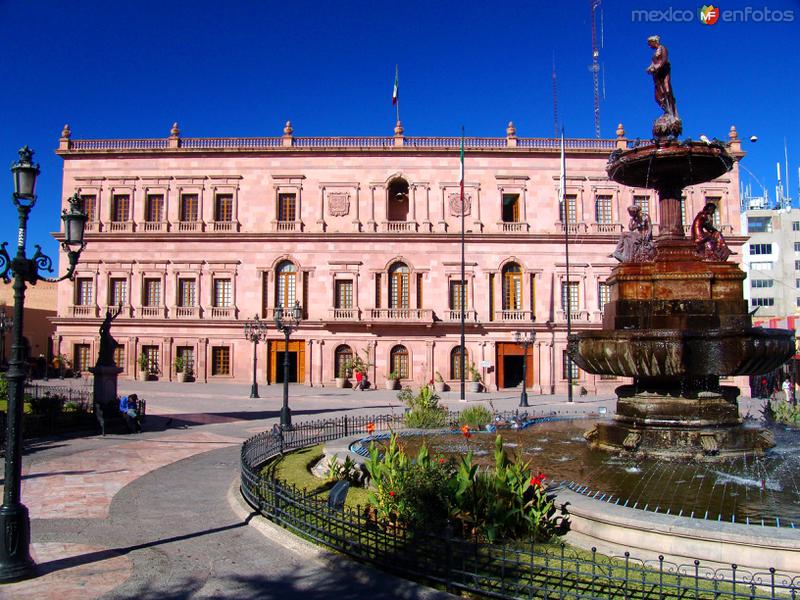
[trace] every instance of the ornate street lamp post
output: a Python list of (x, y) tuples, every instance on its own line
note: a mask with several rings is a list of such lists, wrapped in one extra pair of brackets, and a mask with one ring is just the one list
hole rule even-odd
[(5, 305), (0, 310), (0, 367), (6, 367), (5, 342), (5, 335), (6, 331), (10, 330), (13, 325), (13, 319), (7, 316)]
[(292, 308), (285, 308), (280, 306), (275, 309), (275, 323), (278, 330), (284, 332), (285, 338), (283, 388), (283, 403), (280, 414), (280, 426), (282, 430), (288, 430), (292, 428), (291, 419), (291, 413), (288, 403), (289, 352), (289, 341), (291, 333), (298, 328), (302, 317), (302, 308), (297, 300)]
[(257, 378), (257, 347), (259, 342), (265, 340), (267, 333), (267, 322), (259, 319), (258, 315), (254, 315), (254, 319), (246, 321), (244, 325), (244, 337), (248, 340), (253, 342), (253, 378), (251, 387), (250, 398), (259, 398)]
[(29, 553), (30, 535), (30, 521), (28, 511), (21, 501), (21, 458), (22, 452), (21, 433), (25, 371), (23, 332), (24, 301), (26, 284), (34, 285), (39, 281), (56, 282), (72, 278), (81, 252), (85, 247), (83, 236), (87, 216), (79, 209), (81, 200), (77, 193), (69, 199), (70, 209), (63, 211), (64, 239), (61, 245), (67, 253), (69, 266), (66, 274), (58, 279), (40, 276), (39, 271), (53, 272), (51, 259), (42, 253), (38, 244), (32, 258), (26, 258), (25, 250), (28, 215), (36, 202), (35, 186), (40, 167), (32, 163), (33, 152), (27, 146), (19, 150), (19, 159), (11, 168), (14, 180), (13, 202), (18, 211), (19, 224), (16, 256), (12, 258), (6, 250), (7, 242), (0, 243), (0, 278), (8, 284), (13, 276), (14, 301), (11, 358), (7, 375), (8, 385), (8, 412), (6, 433), (5, 477), (3, 503), (0, 509), (0, 582), (9, 582), (33, 576), (35, 567)]
[(515, 342), (523, 345), (523, 357), (522, 380), (522, 390), (520, 400), (519, 407), (529, 407), (526, 385), (527, 385), (527, 359), (529, 346), (532, 345), (535, 339), (535, 331), (528, 332), (514, 332), (513, 337)]

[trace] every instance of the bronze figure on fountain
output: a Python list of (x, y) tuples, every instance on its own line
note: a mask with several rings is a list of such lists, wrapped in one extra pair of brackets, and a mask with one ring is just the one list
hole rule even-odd
[(702, 260), (721, 261), (726, 261), (734, 252), (730, 250), (721, 232), (716, 229), (713, 224), (713, 216), (717, 208), (714, 203), (707, 203), (704, 207), (696, 216), (693, 221), (691, 229), (691, 234), (692, 240), (696, 245), (697, 254)]
[(678, 115), (675, 99), (671, 82), (671, 66), (669, 61), (667, 48), (661, 44), (660, 36), (654, 35), (647, 39), (648, 46), (654, 50), (651, 63), (645, 70), (653, 76), (656, 103), (661, 107), (664, 112), (653, 124), (653, 135), (656, 139), (669, 138), (677, 138), (682, 132), (682, 122)]
[(623, 232), (614, 251), (611, 256), (621, 262), (643, 262), (652, 261), (655, 256), (655, 247), (653, 243), (652, 228), (649, 216), (643, 213), (640, 206), (632, 205), (627, 208), (630, 219), (627, 231)]

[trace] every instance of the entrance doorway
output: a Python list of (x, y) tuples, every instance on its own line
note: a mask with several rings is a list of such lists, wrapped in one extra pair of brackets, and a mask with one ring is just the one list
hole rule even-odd
[(497, 383), (500, 388), (514, 388), (520, 386), (522, 382), (523, 360), (527, 360), (527, 379), (526, 386), (529, 388), (533, 387), (535, 379), (533, 360), (533, 347), (531, 344), (528, 348), (527, 356), (524, 356), (523, 344), (503, 342), (499, 342), (496, 346)]
[[(305, 378), (304, 368), (305, 364), (305, 345), (303, 340), (289, 341), (288, 354), (289, 362), (288, 383), (300, 383), (304, 382)], [(269, 341), (269, 371), (268, 378), (270, 382), (277, 383), (283, 383), (284, 379), (284, 358), (286, 354), (286, 346), (285, 341), (276, 341)]]

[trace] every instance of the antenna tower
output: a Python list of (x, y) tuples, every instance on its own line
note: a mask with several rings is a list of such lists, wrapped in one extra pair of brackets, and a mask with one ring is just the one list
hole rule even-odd
[(592, 72), (593, 84), (594, 116), (595, 136), (598, 140), (601, 136), (600, 125), (600, 97), (599, 76), (600, 72), (599, 57), (599, 51), (597, 33), (597, 23), (596, 12), (600, 5), (602, 0), (590, 0), (591, 4), (592, 32), (592, 64), (590, 68)]

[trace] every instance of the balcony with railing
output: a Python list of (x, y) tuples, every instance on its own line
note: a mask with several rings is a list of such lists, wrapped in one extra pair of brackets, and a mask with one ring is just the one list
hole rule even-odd
[(503, 310), (496, 311), (495, 315), (497, 321), (504, 322), (516, 322), (533, 321), (533, 314), (531, 310), (511, 309), (505, 309)]
[[(591, 311), (574, 309), (575, 310), (570, 311), (570, 319), (571, 323), (587, 323), (591, 322)], [(567, 312), (563, 310), (556, 310), (556, 321), (560, 323), (566, 323), (567, 319)]]
[(190, 232), (203, 231), (204, 227), (204, 222), (197, 220), (193, 220), (189, 221), (179, 221), (174, 224), (174, 230), (181, 232)]
[(212, 221), (210, 224), (210, 230), (217, 232), (234, 232), (239, 230), (239, 225), (237, 221)]
[(106, 224), (107, 225), (106, 229), (110, 232), (133, 232), (133, 221), (111, 221)]
[(141, 306), (138, 311), (140, 317), (148, 319), (165, 318), (166, 314), (166, 308), (163, 306)]
[(235, 307), (231, 306), (226, 306), (224, 307), (211, 307), (209, 311), (211, 319), (235, 319)]
[(94, 305), (73, 305), (69, 307), (69, 313), (71, 317), (82, 318), (93, 318), (98, 316), (98, 307)]
[(381, 223), (381, 231), (389, 233), (413, 233), (417, 231), (417, 223), (413, 221), (385, 221)]
[(167, 231), (167, 221), (146, 221), (140, 224), (140, 230), (144, 232), (158, 232)]
[(361, 310), (358, 308), (333, 308), (328, 310), (328, 318), (332, 321), (361, 321)]
[(99, 221), (91, 220), (87, 220), (85, 224), (84, 231), (87, 232), (99, 232), (101, 229), (101, 224)]
[(504, 221), (502, 222), (498, 222), (498, 229), (505, 233), (523, 233), (529, 231), (529, 224), (525, 222), (508, 222)]
[(367, 309), (368, 320), (375, 322), (386, 322), (405, 323), (409, 322), (424, 323), (432, 323), (433, 319), (433, 311), (429, 309), (403, 308), (382, 308), (376, 309)]
[(118, 315), (124, 318), (130, 318), (132, 315), (132, 307), (129, 305), (124, 305), (120, 308), (119, 306), (110, 305), (106, 305), (103, 309), (105, 313), (109, 311), (114, 315), (118, 309), (122, 312)]
[(298, 220), (292, 221), (283, 221), (276, 220), (272, 221), (273, 231), (278, 232), (298, 232), (302, 231), (303, 226), (302, 222)]
[[(569, 234), (583, 234), (587, 233), (588, 228), (586, 223), (571, 223), (566, 225)], [(565, 233), (565, 224), (562, 222), (557, 222), (555, 225), (558, 232), (562, 234)]]
[[(450, 322), (460, 322), (461, 318), (462, 311), (460, 310), (448, 309), (445, 313), (445, 319)], [(465, 322), (472, 323), (477, 323), (478, 320), (477, 315), (477, 311), (473, 310), (464, 310), (464, 318)]]
[[(591, 232), (598, 234), (618, 234), (622, 232), (622, 224), (618, 223), (592, 223), (591, 226)], [(562, 230), (563, 233), (563, 227)]]
[(175, 318), (180, 319), (196, 319), (200, 317), (200, 308), (197, 306), (176, 306), (174, 312)]

